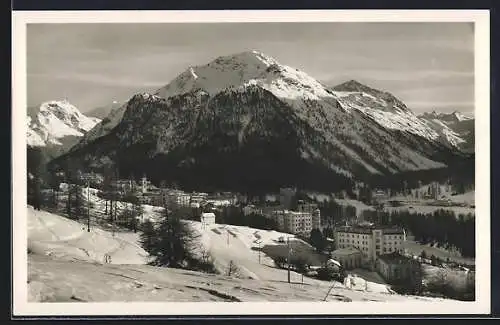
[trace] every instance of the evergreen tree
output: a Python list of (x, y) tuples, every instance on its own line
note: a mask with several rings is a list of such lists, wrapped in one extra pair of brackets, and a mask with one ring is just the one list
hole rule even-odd
[(135, 232), (137, 231), (138, 219), (139, 217), (141, 221), (142, 220), (144, 212), (144, 209), (138, 198), (136, 196), (136, 200), (133, 204), (133, 208), (132, 206), (134, 218), (132, 221), (132, 228), (134, 231)]
[(226, 272), (226, 275), (229, 276), (233, 276), (238, 274), (239, 270), (239, 269), (236, 264), (233, 260), (231, 260), (228, 265)]
[(44, 168), (44, 161), (42, 152), (40, 148), (33, 148), (29, 147), (27, 150), (27, 174), (28, 204), (32, 204), (36, 210), (40, 210), (42, 202), (41, 187)]
[(146, 220), (142, 225), (141, 230), (142, 228), (142, 231), (140, 237), (140, 242), (145, 251), (147, 251), (151, 256), (155, 256), (157, 253), (156, 248), (157, 250), (158, 246), (157, 242), (159, 238), (154, 225), (150, 220)]
[(310, 241), (313, 247), (315, 247), (318, 252), (322, 252), (326, 247), (327, 243), (325, 238), (319, 229), (313, 229), (311, 232), (310, 237)]
[(334, 237), (334, 233), (332, 228), (328, 227), (323, 229), (323, 236), (327, 238), (332, 238)]
[(164, 215), (158, 228), (155, 232), (155, 240), (153, 241), (154, 247), (149, 249), (150, 254), (153, 256), (155, 265), (181, 268), (185, 266), (189, 261), (194, 259), (191, 253), (195, 237), (192, 231), (186, 223), (182, 222), (178, 216), (169, 214), (168, 209), (164, 209)]
[(57, 209), (58, 207), (59, 194), (60, 184), (60, 180), (56, 173), (52, 171), (48, 173), (48, 186), (50, 187), (51, 191), (51, 197), (49, 201), (49, 207)]

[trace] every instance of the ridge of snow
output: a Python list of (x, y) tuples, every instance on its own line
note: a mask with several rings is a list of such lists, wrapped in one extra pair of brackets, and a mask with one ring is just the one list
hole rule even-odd
[(193, 78), (198, 79), (198, 77), (194, 71), (192, 67), (189, 69), (193, 77)]
[(109, 113), (107, 117), (94, 126), (91, 130), (87, 132), (80, 142), (75, 147), (79, 147), (105, 135), (115, 127), (119, 124), (126, 110), (127, 105), (126, 103), (121, 106), (114, 109)]

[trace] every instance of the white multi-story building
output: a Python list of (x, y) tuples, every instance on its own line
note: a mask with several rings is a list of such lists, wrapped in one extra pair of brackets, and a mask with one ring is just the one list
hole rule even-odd
[(243, 214), (246, 216), (252, 214), (263, 214), (263, 209), (261, 208), (259, 208), (254, 205), (248, 205), (244, 207), (243, 208)]
[(315, 229), (321, 229), (321, 214), (319, 209), (317, 209), (312, 212), (312, 228)]
[(184, 192), (179, 190), (163, 190), (162, 197), (163, 195), (163, 200), (164, 204), (171, 205), (175, 205), (179, 207), (189, 207), (190, 205), (190, 201), (191, 197), (190, 194)]
[(370, 224), (368, 225), (364, 225), (346, 226), (338, 228), (335, 232), (335, 237), (336, 247), (340, 249), (345, 248), (352, 248), (359, 249), (362, 253), (365, 260), (375, 261), (379, 255), (402, 251), (403, 249), (403, 244), (406, 239), (406, 235), (404, 230), (400, 228), (378, 227)]
[(277, 223), (280, 230), (283, 231), (295, 234), (309, 234), (313, 227), (313, 221), (312, 214), (308, 212), (300, 212), (285, 210), (279, 210), (274, 212), (273, 218)]

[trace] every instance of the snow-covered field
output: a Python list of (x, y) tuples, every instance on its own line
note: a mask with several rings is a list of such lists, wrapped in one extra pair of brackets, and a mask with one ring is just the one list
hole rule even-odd
[[(278, 243), (278, 239), (282, 236), (285, 237), (290, 236), (292, 240), (297, 240), (293, 235), (272, 231), (259, 230), (248, 227), (216, 224), (203, 226), (200, 222), (195, 222), (191, 221), (190, 223), (194, 229), (201, 234), (201, 242), (204, 249), (209, 252), (213, 259), (217, 269), (224, 274), (231, 260), (237, 265), (240, 270), (240, 276), (259, 280), (262, 279), (287, 281), (287, 271), (277, 268), (271, 258), (261, 252), (261, 263), (259, 264), (258, 240), (262, 241), (260, 247)], [(292, 271), (291, 277), (293, 281), (301, 281), (301, 275)], [(309, 283), (314, 279), (305, 279), (304, 281)]]
[(475, 191), (470, 191), (463, 194), (456, 195), (454, 196), (450, 196), (451, 201), (459, 203), (465, 203), (471, 205), (475, 204)]
[(445, 248), (432, 247), (428, 245), (423, 245), (413, 241), (408, 240), (403, 243), (404, 249), (409, 253), (415, 256), (420, 256), (422, 250), (425, 250), (427, 256), (433, 255), (440, 258), (440, 259), (445, 260), (449, 259), (458, 263), (462, 263), (468, 265), (475, 265), (475, 258), (470, 258), (462, 257), (458, 251), (453, 252), (449, 250), (443, 249)]
[(375, 209), (371, 206), (369, 206), (362, 202), (357, 200), (351, 199), (334, 199), (336, 200), (334, 201), (343, 206), (353, 206), (356, 208), (356, 212), (357, 216), (361, 216), (363, 212), (363, 211), (367, 210), (374, 211)]
[[(45, 211), (37, 211), (28, 206), (28, 285), (30, 301), (243, 301), (322, 301), (333, 283), (305, 277), (303, 282), (300, 274), (291, 271), (291, 283), (287, 283), (287, 271), (275, 267), (273, 261), (262, 252), (259, 264), (258, 251), (251, 248), (258, 247), (256, 240), (261, 239), (261, 245), (270, 245), (286, 234), (237, 226), (215, 225), (203, 227), (200, 222), (186, 221), (201, 234), (200, 246), (209, 252), (221, 274), (217, 275), (184, 270), (146, 266), (148, 255), (138, 244), (138, 234), (118, 232), (114, 234), (94, 227), (88, 233), (85, 225)], [(332, 301), (388, 301), (429, 300), (429, 298), (394, 295), (385, 285), (366, 281), (352, 274), (344, 284), (336, 283), (327, 300)], [(234, 276), (223, 275), (230, 261), (236, 264), (240, 272)], [(111, 257), (110, 263), (104, 263), (106, 253)]]
[[(123, 265), (80, 263), (55, 259), (39, 255), (30, 255), (28, 261), (28, 278), (29, 300), (33, 302), (128, 302), (132, 301), (141, 302), (184, 302), (273, 301), (323, 301), (332, 283), (327, 282), (311, 284), (291, 283), (275, 280), (251, 280), (196, 272), (179, 269), (161, 268), (143, 265)], [(363, 285), (353, 286), (352, 290), (337, 283), (326, 300), (330, 302), (357, 301), (403, 302), (420, 301), (443, 301), (439, 299), (374, 292), (365, 292)]]

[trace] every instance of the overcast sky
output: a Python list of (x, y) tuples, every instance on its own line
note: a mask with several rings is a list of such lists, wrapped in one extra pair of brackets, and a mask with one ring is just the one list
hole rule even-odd
[(28, 106), (32, 106), (48, 100), (66, 98), (83, 112), (108, 104), (115, 100), (126, 101), (136, 92), (154, 90), (166, 84), (191, 65), (203, 65), (219, 56), (255, 49), (273, 57), (283, 64), (298, 68), (319, 80), (332, 86), (353, 78), (372, 87), (392, 92), (417, 113), (433, 110), (447, 112), (455, 111), (474, 112), (474, 48), (473, 25), (465, 23), (225, 23), (186, 24), (49, 24), (29, 25), (27, 31)]

